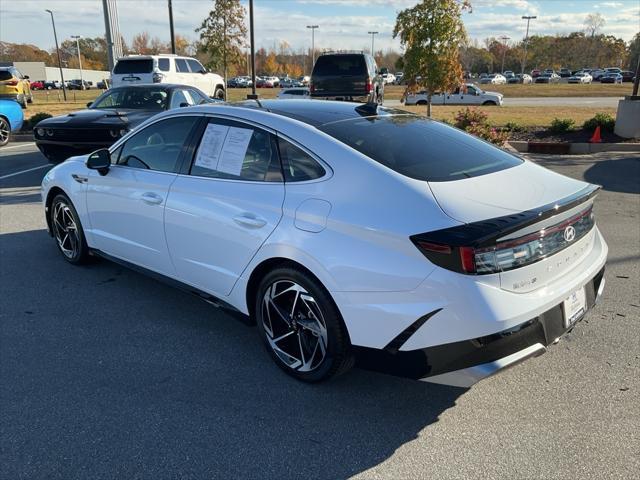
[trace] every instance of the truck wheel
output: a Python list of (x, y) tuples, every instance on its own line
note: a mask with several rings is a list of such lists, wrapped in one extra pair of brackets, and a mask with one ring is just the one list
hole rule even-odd
[(214, 96), (213, 98), (221, 100), (224, 100), (225, 94), (224, 89), (221, 87), (216, 87), (214, 92)]
[(426, 106), (428, 102), (424, 100), (420, 100), (416, 102), (416, 105), (425, 106)]
[(17, 96), (16, 100), (19, 105), (24, 109), (28, 108), (27, 107), (27, 104), (26, 99), (24, 94), (21, 94)]
[(496, 102), (492, 101), (486, 101), (481, 105), (488, 106), (495, 106), (496, 104)]

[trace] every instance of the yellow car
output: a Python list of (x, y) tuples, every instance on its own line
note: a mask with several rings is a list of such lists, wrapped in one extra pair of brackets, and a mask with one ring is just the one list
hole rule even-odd
[(0, 67), (0, 99), (8, 99), (17, 101), (21, 106), (22, 108), (26, 108), (27, 103), (32, 103), (33, 99), (28, 76), (24, 76), (17, 68), (11, 66), (9, 67)]

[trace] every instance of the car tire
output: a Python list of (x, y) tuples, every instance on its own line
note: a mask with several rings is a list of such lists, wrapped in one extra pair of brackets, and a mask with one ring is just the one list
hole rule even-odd
[(19, 94), (16, 99), (17, 103), (22, 107), (20, 108), (26, 109), (27, 107), (26, 99), (24, 94)]
[(33, 95), (32, 91), (30, 91), (29, 96), (27, 98), (27, 103), (32, 104), (33, 102)]
[(425, 106), (429, 103), (425, 100), (420, 100), (416, 102), (416, 105), (423, 106)]
[(482, 106), (495, 106), (496, 104), (496, 102), (488, 100), (488, 101), (483, 102)]
[(214, 95), (213, 98), (221, 100), (224, 100), (225, 98), (225, 93), (223, 88), (221, 87), (216, 87), (214, 91)]
[(254, 302), (254, 310), (259, 333), (268, 351), (278, 366), (288, 374), (304, 382), (319, 382), (348, 371), (355, 364), (347, 331), (337, 307), (327, 291), (318, 280), (301, 269), (282, 266), (271, 271), (260, 282)]
[(52, 201), (49, 211), (51, 229), (59, 251), (67, 262), (77, 265), (82, 264), (87, 262), (89, 258), (89, 249), (84, 234), (82, 226), (77, 213), (70, 199), (65, 194), (58, 194)]
[(0, 116), (0, 147), (7, 145), (9, 143), (11, 135), (11, 130), (9, 122), (4, 118)]

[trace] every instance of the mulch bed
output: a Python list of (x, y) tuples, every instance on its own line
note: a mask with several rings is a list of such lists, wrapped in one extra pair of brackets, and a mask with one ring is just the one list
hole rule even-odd
[[(552, 133), (545, 129), (533, 127), (521, 132), (509, 132), (509, 140), (519, 141), (540, 142), (560, 142), (587, 143), (592, 136), (593, 132), (582, 130), (582, 129), (564, 133)], [(618, 136), (613, 133), (601, 132), (602, 143), (640, 143), (640, 139), (626, 139)]]

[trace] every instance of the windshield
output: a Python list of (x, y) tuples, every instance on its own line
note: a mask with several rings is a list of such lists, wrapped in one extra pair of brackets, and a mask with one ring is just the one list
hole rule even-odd
[(445, 125), (416, 115), (391, 115), (359, 118), (335, 122), (323, 125), (319, 129), (374, 160), (401, 174), (415, 179), (434, 182), (449, 181), (489, 174), (521, 164), (522, 160), (477, 138)]
[(166, 89), (150, 87), (149, 88), (131, 87), (129, 88), (121, 88), (110, 90), (97, 99), (91, 106), (92, 109), (125, 109), (162, 110), (166, 109), (168, 95)]

